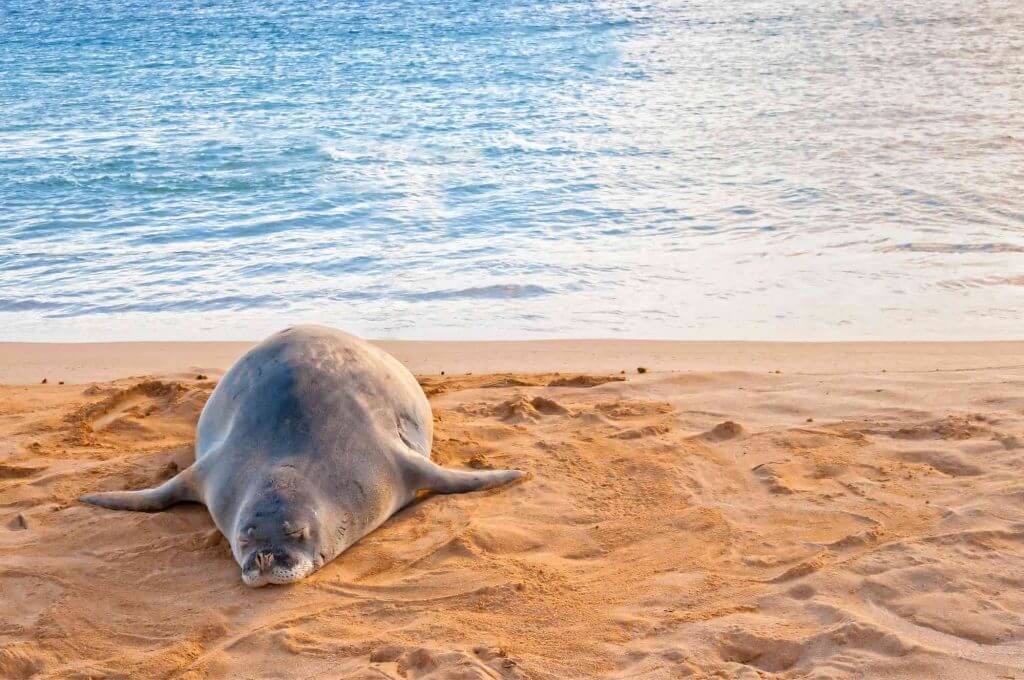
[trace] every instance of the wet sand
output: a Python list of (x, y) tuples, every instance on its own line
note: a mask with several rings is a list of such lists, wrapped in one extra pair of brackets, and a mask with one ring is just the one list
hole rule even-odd
[(518, 467), (531, 473), (523, 483), (482, 493), (431, 497), (405, 510), (308, 580), (292, 587), (245, 588), (227, 546), (200, 505), (154, 514), (115, 513), (75, 503), (83, 491), (148, 486), (189, 463), (195, 421), (218, 376), (247, 346), (243, 343), (148, 343), (112, 345), (0, 345), (0, 612), (0, 677), (466, 678), (717, 677), (1024, 678), (1024, 343), (905, 343), (802, 344), (556, 341), (531, 343), (383, 343), (420, 375), (436, 418), (435, 460), (452, 467)]

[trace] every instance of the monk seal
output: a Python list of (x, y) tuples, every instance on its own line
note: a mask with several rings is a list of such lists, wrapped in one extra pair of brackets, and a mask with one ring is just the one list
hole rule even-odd
[(277, 333), (248, 352), (223, 376), (201, 412), (197, 428), (194, 464), (160, 486), (144, 490), (97, 493), (81, 497), (85, 503), (118, 510), (157, 511), (186, 500), (205, 504), (219, 530), (228, 540), (246, 585), (284, 584), (301, 580), (322, 567), (414, 499), (418, 492), (457, 493), (489, 488), (519, 479), (524, 473), (516, 470), (453, 470), (440, 467), (431, 460), (433, 421), (430, 406), (415, 378), (399, 361), (375, 346), (340, 331), (320, 326), (299, 326)]

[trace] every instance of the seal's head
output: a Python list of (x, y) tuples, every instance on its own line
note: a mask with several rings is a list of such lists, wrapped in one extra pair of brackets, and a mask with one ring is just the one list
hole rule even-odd
[(243, 582), (250, 587), (259, 587), (268, 584), (287, 584), (301, 580), (321, 568), (328, 558), (322, 545), (324, 539), (322, 521), (311, 498), (301, 499), (283, 489), (269, 489), (257, 495), (252, 502), (245, 505), (239, 516), (232, 546), (237, 561), (241, 568)]

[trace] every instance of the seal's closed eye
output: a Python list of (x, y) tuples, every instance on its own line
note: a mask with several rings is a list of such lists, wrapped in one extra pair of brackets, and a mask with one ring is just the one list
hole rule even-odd
[(308, 526), (304, 526), (295, 530), (287, 532), (289, 536), (300, 540), (304, 540), (310, 537), (310, 530)]
[(241, 531), (237, 539), (239, 546), (245, 547), (250, 545), (254, 542), (255, 526), (249, 525)]

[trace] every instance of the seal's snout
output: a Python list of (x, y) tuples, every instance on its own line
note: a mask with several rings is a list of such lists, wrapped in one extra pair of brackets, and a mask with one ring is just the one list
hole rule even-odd
[(272, 567), (276, 560), (274, 555), (272, 552), (262, 551), (255, 556), (255, 567), (261, 572), (265, 572)]
[(258, 574), (265, 574), (271, 571), (276, 567), (287, 567), (288, 557), (272, 549), (260, 549), (252, 552), (246, 560), (243, 569), (246, 572), (252, 572)]
[(269, 584), (284, 584), (293, 583), (304, 578), (314, 571), (314, 566), (308, 558), (301, 554), (290, 555), (287, 551), (271, 550), (259, 550), (253, 552), (245, 561), (242, 571), (242, 579), (245, 584), (252, 587), (259, 587)]

